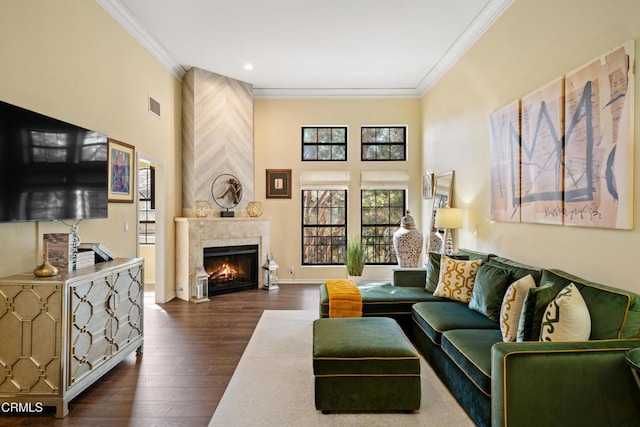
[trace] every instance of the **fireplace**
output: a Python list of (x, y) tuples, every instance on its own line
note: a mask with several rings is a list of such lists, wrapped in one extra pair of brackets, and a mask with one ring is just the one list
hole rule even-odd
[(204, 268), (209, 276), (208, 283), (208, 292), (210, 296), (239, 291), (258, 288), (259, 267), (258, 260), (258, 245), (242, 245), (238, 246), (210, 247), (203, 248), (203, 260)]

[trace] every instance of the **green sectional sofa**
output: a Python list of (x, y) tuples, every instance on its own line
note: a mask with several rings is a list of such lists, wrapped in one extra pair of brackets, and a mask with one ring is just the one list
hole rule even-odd
[[(468, 304), (435, 296), (431, 291), (439, 273), (439, 254), (430, 254), (427, 269), (398, 269), (394, 271), (394, 283), (362, 284), (363, 316), (389, 316), (397, 320), (443, 382), (476, 424), (480, 426), (549, 426), (554, 425), (607, 426), (640, 426), (640, 389), (624, 359), (626, 351), (640, 346), (640, 295), (592, 282), (558, 270), (539, 268), (494, 255), (461, 249), (457, 255), (462, 259), (479, 260), (495, 269), (504, 270), (509, 283), (530, 275), (538, 291), (553, 288), (553, 295), (574, 283), (588, 308), (591, 325), (589, 340), (540, 342), (537, 338), (521, 342), (504, 342), (499, 323), (481, 312), (470, 309)], [(320, 286), (320, 317), (328, 317), (328, 299), (325, 288)], [(506, 289), (501, 288), (494, 293), (503, 296)]]

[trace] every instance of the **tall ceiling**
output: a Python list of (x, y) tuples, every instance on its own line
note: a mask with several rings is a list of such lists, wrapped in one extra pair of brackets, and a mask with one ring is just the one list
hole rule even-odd
[[(420, 96), (436, 82), (514, 0), (185, 0), (96, 0), (177, 77), (193, 66), (253, 84), (254, 96)], [(250, 63), (253, 70), (244, 69)]]

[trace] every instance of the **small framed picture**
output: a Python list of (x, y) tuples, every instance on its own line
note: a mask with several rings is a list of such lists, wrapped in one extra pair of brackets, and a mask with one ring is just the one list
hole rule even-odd
[(292, 196), (291, 169), (266, 169), (266, 198), (275, 198), (290, 199)]
[(423, 199), (432, 199), (433, 197), (433, 190), (434, 174), (430, 172), (428, 172), (422, 177), (423, 183)]
[(111, 139), (108, 139), (108, 201), (120, 203), (133, 203), (135, 191), (132, 187), (134, 184), (134, 177), (135, 147), (125, 143)]

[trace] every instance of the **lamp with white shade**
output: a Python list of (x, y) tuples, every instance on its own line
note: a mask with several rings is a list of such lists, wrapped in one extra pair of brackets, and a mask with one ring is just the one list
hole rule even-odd
[(462, 209), (458, 208), (438, 208), (436, 211), (435, 224), (435, 228), (441, 229), (445, 229), (445, 254), (449, 255), (453, 253), (453, 241), (451, 233), (451, 230), (458, 229), (463, 227)]

